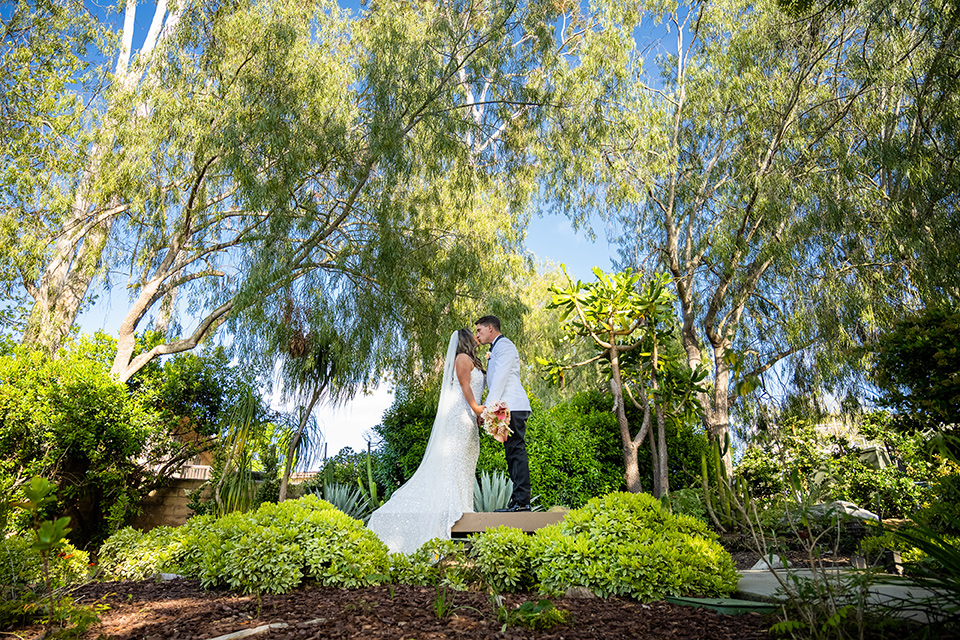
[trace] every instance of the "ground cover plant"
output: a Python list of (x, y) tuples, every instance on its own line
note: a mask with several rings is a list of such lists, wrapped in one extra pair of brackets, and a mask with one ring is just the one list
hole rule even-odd
[(157, 573), (172, 573), (199, 579), (204, 587), (227, 587), (245, 593), (284, 593), (311, 579), (325, 586), (352, 587), (380, 584), (388, 579), (387, 547), (360, 522), (350, 517), (312, 494), (298, 500), (289, 500), (279, 504), (266, 503), (254, 512), (228, 514), (218, 519), (211, 516), (195, 517), (179, 528), (158, 528), (144, 534), (128, 527), (106, 541), (101, 550), (101, 568), (105, 576), (116, 579), (141, 579)]
[(560, 595), (569, 587), (584, 587), (600, 596), (624, 595), (648, 602), (669, 595), (726, 595), (736, 587), (737, 576), (733, 562), (701, 520), (663, 510), (659, 501), (645, 494), (614, 493), (591, 501), (581, 509), (568, 512), (563, 522), (529, 536), (516, 529), (497, 527), (471, 537), (469, 549), (454, 541), (432, 540), (414, 554), (388, 554), (385, 546), (358, 520), (352, 519), (314, 495), (216, 519), (211, 516), (196, 517), (180, 528), (158, 528), (144, 534), (128, 527), (110, 538), (100, 550), (100, 568), (111, 579), (143, 579), (158, 573), (174, 573), (200, 580), (205, 587), (226, 587), (245, 593), (283, 593), (309, 582), (349, 588), (390, 582), (423, 585), (448, 584), (458, 588), (490, 588), (499, 593), (538, 590), (547, 595)]

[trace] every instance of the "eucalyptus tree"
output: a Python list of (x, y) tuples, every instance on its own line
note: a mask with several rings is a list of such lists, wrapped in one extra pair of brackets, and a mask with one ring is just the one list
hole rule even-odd
[[(857, 343), (874, 328), (891, 302), (901, 304), (913, 294), (903, 285), (885, 291), (875, 283), (894, 283), (910, 273), (910, 248), (898, 240), (885, 189), (880, 188), (884, 165), (870, 169), (871, 162), (890, 159), (891, 148), (882, 141), (900, 137), (911, 125), (902, 115), (914, 102), (902, 77), (939, 46), (917, 18), (902, 26), (906, 3), (831, 3), (801, 17), (782, 12), (774, 3), (724, 0), (665, 7), (658, 3), (637, 2), (608, 8), (610, 30), (633, 43), (649, 42), (662, 47), (653, 72), (643, 64), (647, 51), (636, 48), (612, 62), (597, 56), (583, 63), (610, 90), (606, 96), (584, 90), (584, 107), (571, 115), (544, 147), (561, 159), (553, 173), (554, 194), (577, 216), (594, 205), (623, 222), (622, 261), (625, 266), (656, 265), (671, 274), (682, 319), (682, 339), (690, 367), (709, 363), (713, 385), (701, 396), (707, 432), (721, 439), (729, 428), (731, 406), (761, 383), (763, 374), (779, 363), (792, 362), (800, 373), (799, 382), (813, 386), (837, 382)], [(571, 145), (569, 131), (592, 132), (597, 145)], [(898, 174), (904, 179), (921, 165), (914, 164)]]
[(68, 0), (20, 0), (5, 4), (0, 20), (0, 285), (6, 304), (0, 310), (0, 324), (6, 330), (19, 333), (26, 319), (26, 303), (29, 298), (22, 281), (33, 282), (46, 257), (47, 235), (44, 230), (59, 223), (60, 205), (72, 186), (63, 176), (73, 176), (82, 169), (82, 159), (77, 147), (82, 130), (85, 103), (77, 89), (95, 92), (99, 81), (90, 53), (108, 47), (107, 32), (79, 1)]
[[(34, 262), (42, 255), (43, 263), (22, 273), (23, 285), (34, 301), (23, 335), (23, 342), (41, 344), (53, 353), (69, 333), (95, 276), (103, 264), (103, 251), (110, 237), (113, 223), (118, 215), (129, 209), (129, 203), (104, 197), (104, 185), (114, 180), (104, 159), (114, 145), (117, 127), (138, 119), (146, 109), (146, 104), (125, 112), (103, 106), (99, 91), (93, 93), (92, 98), (83, 97), (73, 90), (73, 101), (90, 101), (82, 110), (84, 119), (90, 122), (74, 139), (63, 139), (59, 151), (61, 157), (76, 157), (81, 165), (65, 167), (51, 179), (66, 187), (51, 204), (51, 216), (26, 227), (39, 249), (35, 251)], [(127, 0), (115, 65), (110, 76), (113, 93), (123, 93), (146, 81), (145, 71), (155, 49), (171, 36), (177, 27), (184, 6), (169, 7), (166, 0), (157, 0), (153, 18), (142, 46), (135, 53), (133, 43), (138, 3), (134, 0)], [(59, 83), (76, 80), (68, 66), (60, 68)], [(101, 46), (99, 51), (89, 54), (87, 60), (103, 55), (108, 59), (114, 48)], [(102, 25), (95, 32), (102, 32)]]

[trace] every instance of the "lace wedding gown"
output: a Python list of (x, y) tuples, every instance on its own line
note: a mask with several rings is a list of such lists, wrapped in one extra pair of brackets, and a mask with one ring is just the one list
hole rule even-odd
[[(449, 540), (451, 527), (466, 512), (473, 512), (473, 496), (475, 471), (479, 453), (479, 439), (476, 414), (470, 409), (454, 374), (452, 381), (448, 380), (444, 384), (457, 386), (442, 390), (438, 418), (446, 416), (435, 423), (423, 460), (413, 476), (392, 495), (391, 499), (371, 515), (368, 526), (394, 552), (412, 553), (429, 540), (437, 537)], [(480, 398), (485, 376), (475, 367), (471, 372), (470, 385), (475, 398)], [(444, 391), (451, 397), (448, 409), (444, 407)]]

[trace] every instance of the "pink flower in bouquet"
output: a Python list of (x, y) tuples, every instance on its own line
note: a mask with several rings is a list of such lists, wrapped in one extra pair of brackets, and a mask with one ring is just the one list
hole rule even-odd
[(510, 417), (510, 412), (505, 402), (499, 401), (487, 406), (486, 406), (481, 417), (485, 431), (496, 439), (501, 442), (505, 442), (508, 437), (512, 435), (512, 431), (509, 427)]

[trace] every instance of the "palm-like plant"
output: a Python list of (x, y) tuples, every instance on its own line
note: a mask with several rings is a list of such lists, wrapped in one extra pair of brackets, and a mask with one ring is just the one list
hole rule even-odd
[(224, 458), (223, 467), (214, 488), (215, 512), (220, 515), (234, 511), (245, 511), (253, 504), (255, 493), (255, 486), (252, 474), (252, 444), (256, 439), (264, 423), (264, 410), (260, 396), (250, 387), (244, 387), (235, 404), (227, 415), (222, 445)]
[(331, 482), (321, 486), (313, 487), (308, 491), (319, 496), (350, 517), (366, 522), (369, 518), (371, 511), (369, 500), (364, 496), (360, 488), (341, 483)]

